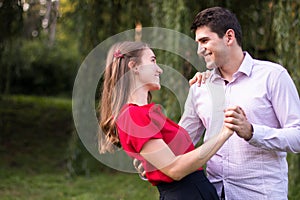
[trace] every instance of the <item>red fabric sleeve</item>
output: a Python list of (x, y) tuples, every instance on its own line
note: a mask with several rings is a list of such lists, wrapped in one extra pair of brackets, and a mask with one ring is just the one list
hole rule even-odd
[(117, 123), (119, 134), (120, 140), (126, 143), (130, 148), (126, 150), (132, 151), (138, 153), (142, 150), (143, 145), (151, 139), (163, 139), (161, 132), (160, 132), (164, 125), (166, 118), (162, 114), (159, 107), (156, 105), (148, 104), (150, 105), (140, 107), (138, 106), (130, 105), (124, 108), (118, 118)]

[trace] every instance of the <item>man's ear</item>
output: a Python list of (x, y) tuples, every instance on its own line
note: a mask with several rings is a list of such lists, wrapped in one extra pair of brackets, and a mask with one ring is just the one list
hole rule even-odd
[(228, 29), (225, 34), (226, 40), (227, 45), (232, 45), (233, 41), (234, 43), (235, 37), (235, 33), (233, 29)]

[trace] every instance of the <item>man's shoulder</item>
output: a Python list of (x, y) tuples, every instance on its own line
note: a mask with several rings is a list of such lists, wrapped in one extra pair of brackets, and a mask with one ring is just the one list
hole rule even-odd
[(279, 68), (283, 68), (283, 66), (278, 63), (272, 61), (264, 60), (257, 59), (253, 59), (254, 61), (254, 65), (258, 65), (267, 66), (271, 68), (276, 68), (274, 69)]
[(283, 66), (278, 63), (277, 63), (274, 61), (264, 60), (257, 58), (252, 58), (252, 57), (248, 52), (244, 52), (246, 56), (245, 58), (247, 65), (251, 64), (252, 65), (254, 70), (259, 72), (264, 73), (275, 71), (283, 71), (286, 69)]
[(253, 67), (254, 71), (261, 73), (281, 73), (281, 72), (286, 70), (283, 66), (277, 63), (270, 61), (265, 60), (253, 59)]
[(201, 83), (201, 85), (200, 86), (196, 84), (196, 83), (190, 86), (189, 92), (192, 93), (196, 94), (200, 94), (204, 92), (207, 92), (208, 84), (212, 83), (211, 82), (211, 80), (206, 80), (206, 82), (205, 83)]

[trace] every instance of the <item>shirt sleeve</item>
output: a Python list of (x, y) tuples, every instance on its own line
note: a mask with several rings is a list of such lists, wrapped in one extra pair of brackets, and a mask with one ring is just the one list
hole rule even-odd
[(151, 139), (162, 139), (161, 130), (163, 126), (165, 118), (161, 116), (160, 112), (153, 111), (155, 106), (152, 106), (149, 111), (143, 108), (136, 106), (129, 106), (119, 115), (117, 124), (118, 128), (122, 135), (122, 139), (126, 141), (123, 141), (132, 148), (129, 148), (138, 153), (140, 152), (146, 142), (147, 142)]
[(285, 69), (270, 82), (269, 83), (269, 93), (274, 111), (275, 112), (281, 127), (279, 128), (271, 128), (263, 125), (259, 125), (253, 124), (254, 131), (252, 139), (249, 141), (252, 145), (266, 149), (271, 150), (275, 150), (282, 151), (291, 152), (295, 153), (300, 152), (300, 105), (299, 96), (296, 88), (291, 78)]
[(188, 96), (186, 101), (185, 104), (184, 112), (178, 124), (180, 126), (184, 128), (189, 134), (191, 138), (194, 145), (199, 141), (205, 129), (196, 111), (194, 100), (194, 93), (196, 88), (196, 84), (195, 84), (190, 87), (190, 88)]

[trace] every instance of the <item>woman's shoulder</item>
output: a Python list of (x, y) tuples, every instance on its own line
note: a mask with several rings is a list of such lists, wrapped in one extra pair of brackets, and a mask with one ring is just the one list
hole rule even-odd
[(120, 116), (133, 118), (135, 120), (133, 121), (145, 120), (145, 118), (149, 118), (149, 113), (151, 113), (151, 109), (152, 111), (155, 106), (155, 103), (152, 103), (143, 105), (139, 105), (132, 103), (127, 103), (129, 104), (125, 104), (122, 108), (119, 117), (120, 119)]
[(148, 113), (154, 110), (161, 110), (161, 106), (158, 104), (156, 104), (153, 102), (148, 104), (142, 105), (138, 105), (133, 103), (129, 103), (124, 106), (122, 110), (126, 109), (127, 110), (134, 113), (137, 112)]

